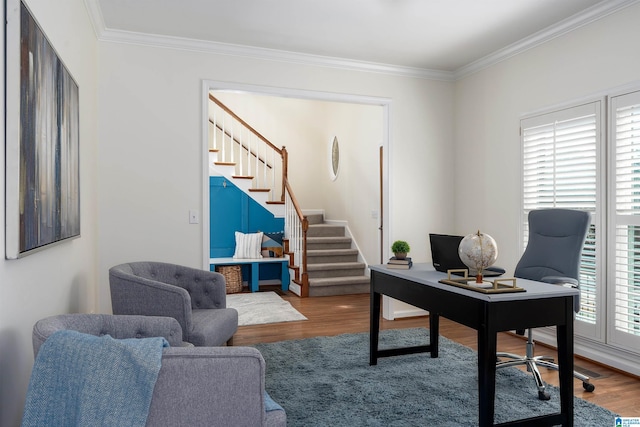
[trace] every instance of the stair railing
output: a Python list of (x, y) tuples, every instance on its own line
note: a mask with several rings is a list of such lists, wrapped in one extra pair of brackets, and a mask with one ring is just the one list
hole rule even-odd
[(262, 135), (210, 93), (209, 98), (213, 103), (209, 108), (209, 149), (218, 152), (218, 164), (235, 164), (235, 177), (251, 179), (253, 183), (252, 188), (258, 191), (265, 191), (270, 190), (270, 201), (283, 203), (285, 199), (285, 182), (288, 171), (288, 155), (285, 147), (279, 148)]
[(303, 213), (287, 180), (285, 179), (285, 250), (289, 255), (289, 266), (295, 271), (294, 280), (301, 288), (300, 297), (309, 297), (309, 283), (307, 269), (307, 234), (309, 226), (308, 219)]

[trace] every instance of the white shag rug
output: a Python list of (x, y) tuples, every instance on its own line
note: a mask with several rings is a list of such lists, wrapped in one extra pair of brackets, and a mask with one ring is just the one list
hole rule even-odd
[(285, 322), (307, 320), (307, 318), (290, 305), (291, 304), (283, 299), (274, 292), (263, 292), (228, 294), (226, 298), (227, 303), (227, 307), (235, 308), (238, 312), (239, 316), (239, 326)]

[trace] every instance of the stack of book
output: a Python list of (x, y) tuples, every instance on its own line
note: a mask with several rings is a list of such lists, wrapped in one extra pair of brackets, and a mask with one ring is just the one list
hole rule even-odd
[(395, 257), (391, 257), (393, 258), (390, 258), (387, 264), (388, 269), (389, 268), (396, 269), (410, 269), (412, 265), (412, 261), (410, 257), (407, 257), (403, 259), (398, 259)]

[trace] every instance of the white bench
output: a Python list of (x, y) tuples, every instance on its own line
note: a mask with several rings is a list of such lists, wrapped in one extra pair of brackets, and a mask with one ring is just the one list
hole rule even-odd
[(216, 258), (210, 258), (210, 270), (215, 271), (215, 266), (228, 265), (250, 265), (250, 273), (249, 288), (252, 293), (258, 291), (259, 285), (259, 266), (266, 264), (281, 263), (281, 289), (288, 292), (290, 279), (288, 266), (289, 262), (288, 255), (281, 258), (277, 258), (269, 257), (253, 259), (237, 259), (232, 257)]

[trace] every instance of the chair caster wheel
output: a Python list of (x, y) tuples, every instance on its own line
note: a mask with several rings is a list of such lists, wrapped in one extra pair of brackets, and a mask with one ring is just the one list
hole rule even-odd
[(550, 400), (550, 395), (548, 392), (544, 391), (538, 391), (538, 396), (539, 400), (544, 400), (542, 401)]
[(588, 392), (593, 392), (595, 389), (595, 385), (592, 384), (587, 382), (583, 382), (583, 388)]

